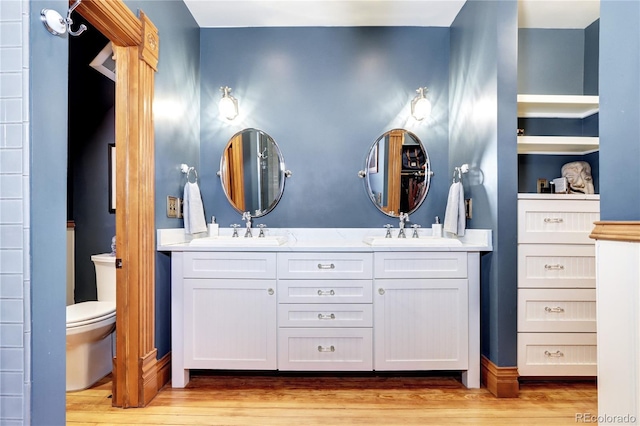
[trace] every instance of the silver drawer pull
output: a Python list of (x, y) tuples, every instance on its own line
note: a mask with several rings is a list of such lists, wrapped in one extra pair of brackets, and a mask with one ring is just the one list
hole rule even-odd
[(274, 288), (270, 288), (269, 287), (268, 292), (269, 295), (272, 295), (276, 292), (272, 289)]
[(545, 218), (544, 221), (546, 223), (563, 223), (563, 218)]
[(318, 269), (335, 269), (335, 265), (332, 263), (330, 264), (319, 264), (317, 265)]
[(335, 291), (333, 290), (326, 291), (320, 290), (318, 290), (317, 294), (320, 296), (330, 295), (331, 296), (335, 295)]
[(545, 264), (545, 270), (564, 270), (564, 266), (560, 264)]
[(332, 344), (330, 347), (324, 347), (320, 345), (318, 347), (318, 351), (321, 352), (335, 352), (335, 348)]
[(564, 357), (564, 355), (561, 351), (557, 350), (558, 351), (554, 352), (545, 351), (544, 354), (547, 357), (553, 358), (557, 358)]
[(563, 313), (565, 312), (564, 308), (560, 307), (552, 307), (554, 308), (549, 307), (545, 307), (545, 312), (550, 313)]
[(332, 313), (328, 315), (326, 314), (319, 313), (318, 315), (318, 319), (321, 320), (331, 320), (335, 319), (335, 314)]

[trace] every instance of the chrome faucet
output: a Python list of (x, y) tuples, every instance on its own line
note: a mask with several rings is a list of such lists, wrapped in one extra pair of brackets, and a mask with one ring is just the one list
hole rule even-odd
[(409, 221), (409, 217), (408, 213), (403, 213), (401, 212), (399, 216), (399, 231), (398, 238), (406, 238), (405, 229), (405, 221)]
[(259, 224), (258, 227), (260, 229), (258, 237), (260, 238), (264, 238), (265, 237), (265, 233), (264, 232), (265, 228), (267, 228), (267, 225), (263, 224)]
[(251, 226), (251, 216), (250, 212), (244, 212), (242, 216), (242, 220), (247, 222), (246, 223), (246, 229), (244, 237), (246, 238), (251, 237), (252, 237)]
[(385, 238), (392, 238), (390, 228), (392, 228), (392, 226), (391, 224), (387, 224), (383, 227), (386, 228), (386, 233)]
[(233, 231), (232, 238), (234, 238), (238, 237), (238, 228), (241, 226), (238, 224), (231, 224), (233, 225), (229, 225), (233, 228)]
[(412, 238), (419, 238), (418, 229), (419, 228), (422, 226), (418, 224), (414, 224), (410, 227), (414, 229), (413, 230)]

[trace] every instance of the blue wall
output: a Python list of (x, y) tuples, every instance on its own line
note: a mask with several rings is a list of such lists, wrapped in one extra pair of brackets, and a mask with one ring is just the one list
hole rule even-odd
[[(284, 195), (274, 212), (255, 221), (273, 227), (376, 227), (395, 222), (376, 209), (367, 197), (357, 173), (364, 168), (365, 157), (372, 143), (384, 132), (399, 127), (413, 131), (427, 148), (435, 175), (425, 203), (410, 219), (424, 226), (431, 224), (435, 216), (443, 217), (451, 173), (448, 160), (448, 108), (449, 28), (356, 27), (352, 28), (273, 28), (201, 29), (201, 79), (202, 94), (200, 184), (207, 217), (215, 215), (222, 228), (240, 222), (240, 214), (231, 208), (224, 195), (217, 173), (223, 149), (230, 137), (243, 128), (254, 127), (269, 133), (281, 148), (287, 167), (294, 175), (286, 181)], [(432, 119), (420, 123), (409, 117), (409, 104), (419, 86), (428, 86), (433, 108)], [(239, 101), (240, 116), (230, 124), (218, 118), (219, 87), (229, 85)]]
[(451, 103), (450, 152), (452, 165), (469, 164), (471, 169), (468, 175), (464, 176), (465, 197), (473, 199), (473, 218), (467, 222), (470, 228), (487, 228), (493, 230), (493, 252), (482, 257), (481, 286), (481, 312), (482, 354), (499, 366), (516, 366), (517, 324), (516, 310), (517, 302), (516, 240), (517, 230), (516, 216), (517, 178), (516, 128), (517, 22), (517, 3), (513, 1), (467, 1), (451, 27)]
[(638, 165), (640, 157), (640, 2), (630, 1), (601, 0), (600, 38), (600, 132), (601, 220), (640, 220), (640, 169)]
[(524, 28), (518, 30), (518, 93), (525, 94), (550, 94), (579, 95), (583, 94), (584, 86), (584, 60), (585, 32), (581, 29), (534, 29)]
[(600, 20), (598, 19), (584, 30), (585, 34), (584, 57), (584, 84), (583, 95), (599, 95), (599, 42)]
[[(29, 105), (30, 135), (30, 226), (31, 292), (25, 298), (31, 297), (31, 311), (25, 314), (31, 328), (31, 366), (25, 366), (25, 380), (31, 380), (31, 425), (61, 425), (65, 423), (66, 289), (66, 200), (64, 196), (67, 190), (67, 103), (68, 47), (66, 38), (54, 37), (43, 28), (39, 12), (43, 7), (62, 11), (68, 9), (68, 1), (54, 0), (45, 2), (31, 1), (29, 39), (30, 71)], [(54, 104), (43, 100), (54, 99)]]

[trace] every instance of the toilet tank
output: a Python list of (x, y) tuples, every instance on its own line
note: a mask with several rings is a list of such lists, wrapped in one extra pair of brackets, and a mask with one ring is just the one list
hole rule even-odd
[(95, 266), (97, 291), (97, 301), (116, 301), (116, 279), (115, 256), (110, 253), (104, 253), (90, 256)]

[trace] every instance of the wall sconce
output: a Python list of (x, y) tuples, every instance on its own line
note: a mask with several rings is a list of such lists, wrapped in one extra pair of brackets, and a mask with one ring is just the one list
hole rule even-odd
[(219, 103), (219, 111), (221, 116), (229, 120), (236, 118), (239, 112), (238, 105), (238, 100), (230, 94), (232, 89), (226, 86), (220, 88), (222, 93), (222, 97)]
[(425, 118), (430, 116), (432, 108), (431, 102), (426, 98), (427, 87), (421, 87), (415, 91), (418, 93), (411, 102), (411, 113), (414, 118), (419, 121), (423, 120)]

